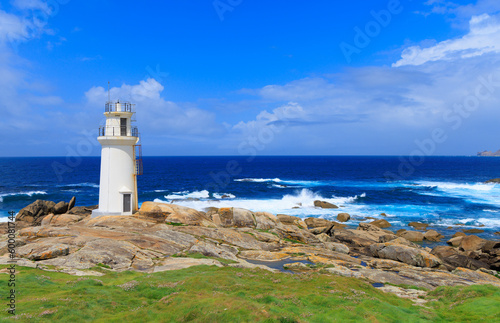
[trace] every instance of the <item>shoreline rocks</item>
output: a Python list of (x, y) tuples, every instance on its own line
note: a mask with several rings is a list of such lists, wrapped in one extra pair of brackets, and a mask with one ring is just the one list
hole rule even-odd
[[(18, 222), (30, 225), (18, 231), (16, 252), (23, 264), (44, 266), (50, 265), (61, 271), (72, 272), (87, 270), (100, 264), (116, 271), (129, 270), (153, 272), (176, 268), (176, 259), (184, 259), (186, 266), (208, 263), (223, 266), (229, 265), (244, 268), (259, 266), (271, 270), (267, 266), (250, 264), (246, 259), (260, 261), (274, 262), (286, 259), (329, 265), (329, 271), (335, 274), (366, 279), (373, 282), (401, 283), (429, 288), (444, 285), (468, 285), (478, 283), (489, 283), (500, 286), (500, 280), (494, 276), (474, 270), (498, 270), (500, 266), (500, 242), (485, 240), (473, 235), (458, 234), (447, 242), (453, 246), (438, 246), (433, 249), (422, 247), (410, 241), (438, 241), (444, 237), (434, 230), (420, 231), (400, 231), (397, 235), (386, 229), (386, 220), (377, 220), (370, 223), (361, 223), (356, 227), (323, 219), (313, 218), (304, 219), (288, 215), (259, 212), (238, 208), (209, 208), (204, 212), (173, 204), (144, 202), (139, 212), (131, 216), (106, 216), (90, 218), (92, 207), (74, 207), (65, 213), (33, 216), (34, 212), (47, 212), (57, 204), (39, 202), (27, 210)], [(7, 235), (0, 238), (0, 263), (8, 262)], [(192, 254), (210, 258), (205, 261), (185, 260)], [(311, 270), (301, 265), (290, 265), (290, 269)], [(33, 222), (22, 221), (30, 216)], [(66, 204), (60, 204), (62, 211)]]

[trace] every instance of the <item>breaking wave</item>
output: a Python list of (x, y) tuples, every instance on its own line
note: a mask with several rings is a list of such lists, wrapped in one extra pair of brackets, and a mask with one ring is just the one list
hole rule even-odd
[(20, 196), (28, 196), (30, 197), (36, 195), (45, 195), (48, 193), (44, 191), (29, 191), (27, 192), (8, 193), (1, 193), (0, 196), (0, 202), (3, 202), (5, 197), (6, 198)]

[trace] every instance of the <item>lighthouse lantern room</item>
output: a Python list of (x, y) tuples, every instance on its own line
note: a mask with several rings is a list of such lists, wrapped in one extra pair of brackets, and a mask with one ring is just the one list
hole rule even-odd
[(108, 101), (105, 106), (105, 113), (106, 121), (105, 125), (100, 127), (98, 139), (102, 147), (101, 156), (99, 197), (99, 204), (98, 208), (92, 212), (92, 217), (104, 215), (130, 215), (138, 209), (137, 182), (137, 176), (142, 173), (141, 151), (139, 143), (139, 135), (137, 127), (133, 125), (135, 110), (135, 105), (128, 102), (120, 102), (119, 100), (115, 102)]

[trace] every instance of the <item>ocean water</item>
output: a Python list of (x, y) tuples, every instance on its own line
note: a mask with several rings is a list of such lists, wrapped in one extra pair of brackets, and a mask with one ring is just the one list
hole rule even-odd
[[(351, 213), (351, 224), (367, 221), (364, 217), (386, 218), (392, 225), (392, 230), (403, 228), (409, 229), (407, 224), (412, 221), (428, 222), (438, 231), (450, 235), (459, 229), (480, 228), (486, 231), (478, 235), (487, 238), (499, 238), (492, 233), (500, 230), (500, 184), (483, 184), (486, 180), (500, 177), (500, 158), (468, 157), (427, 157), (419, 166), (412, 166), (407, 157), (312, 156), (308, 157), (260, 157), (253, 158), (239, 157), (144, 157), (144, 174), (138, 178), (139, 202), (150, 201), (174, 203), (202, 210), (210, 206), (221, 207), (241, 207), (256, 211), (266, 211), (276, 214), (280, 213), (302, 217), (317, 217), (334, 220), (339, 212)], [(62, 158), (0, 158), (0, 220), (5, 221), (9, 211), (18, 212), (21, 208), (38, 199), (69, 201), (72, 196), (77, 196), (77, 205), (96, 205), (98, 201), (99, 167), (100, 159), (96, 157), (66, 159)], [(324, 200), (340, 206), (338, 210), (314, 208), (313, 200)], [(380, 216), (383, 211), (388, 217)]]

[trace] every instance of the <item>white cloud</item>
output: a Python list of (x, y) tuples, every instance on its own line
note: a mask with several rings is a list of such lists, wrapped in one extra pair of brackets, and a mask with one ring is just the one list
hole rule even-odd
[(404, 50), (400, 60), (393, 64), (393, 68), (408, 65), (420, 65), (434, 61), (446, 61), (469, 58), (490, 53), (500, 53), (500, 17), (484, 14), (479, 16), (473, 16), (470, 21), (470, 30), (466, 35), (458, 39), (447, 40), (430, 47), (422, 48), (419, 46), (413, 46)]
[[(168, 101), (161, 97), (161, 93), (164, 87), (152, 77), (147, 80), (138, 82), (140, 84), (132, 85), (124, 84), (119, 87), (114, 87), (110, 89), (110, 94), (111, 100), (118, 100), (129, 101), (137, 105), (137, 118), (139, 123), (145, 132), (160, 138), (167, 136), (198, 136), (215, 135), (222, 132), (224, 127), (216, 123), (215, 118), (215, 114), (192, 106), (181, 106), (175, 102)], [(105, 103), (108, 99), (108, 95), (107, 90), (102, 87), (93, 87), (85, 93), (86, 98), (89, 106), (96, 111), (103, 109)]]
[(27, 38), (29, 34), (27, 29), (28, 25), (27, 21), (26, 21), (15, 15), (6, 12), (0, 9), (0, 43), (5, 43), (10, 41), (14, 41), (23, 40)]

